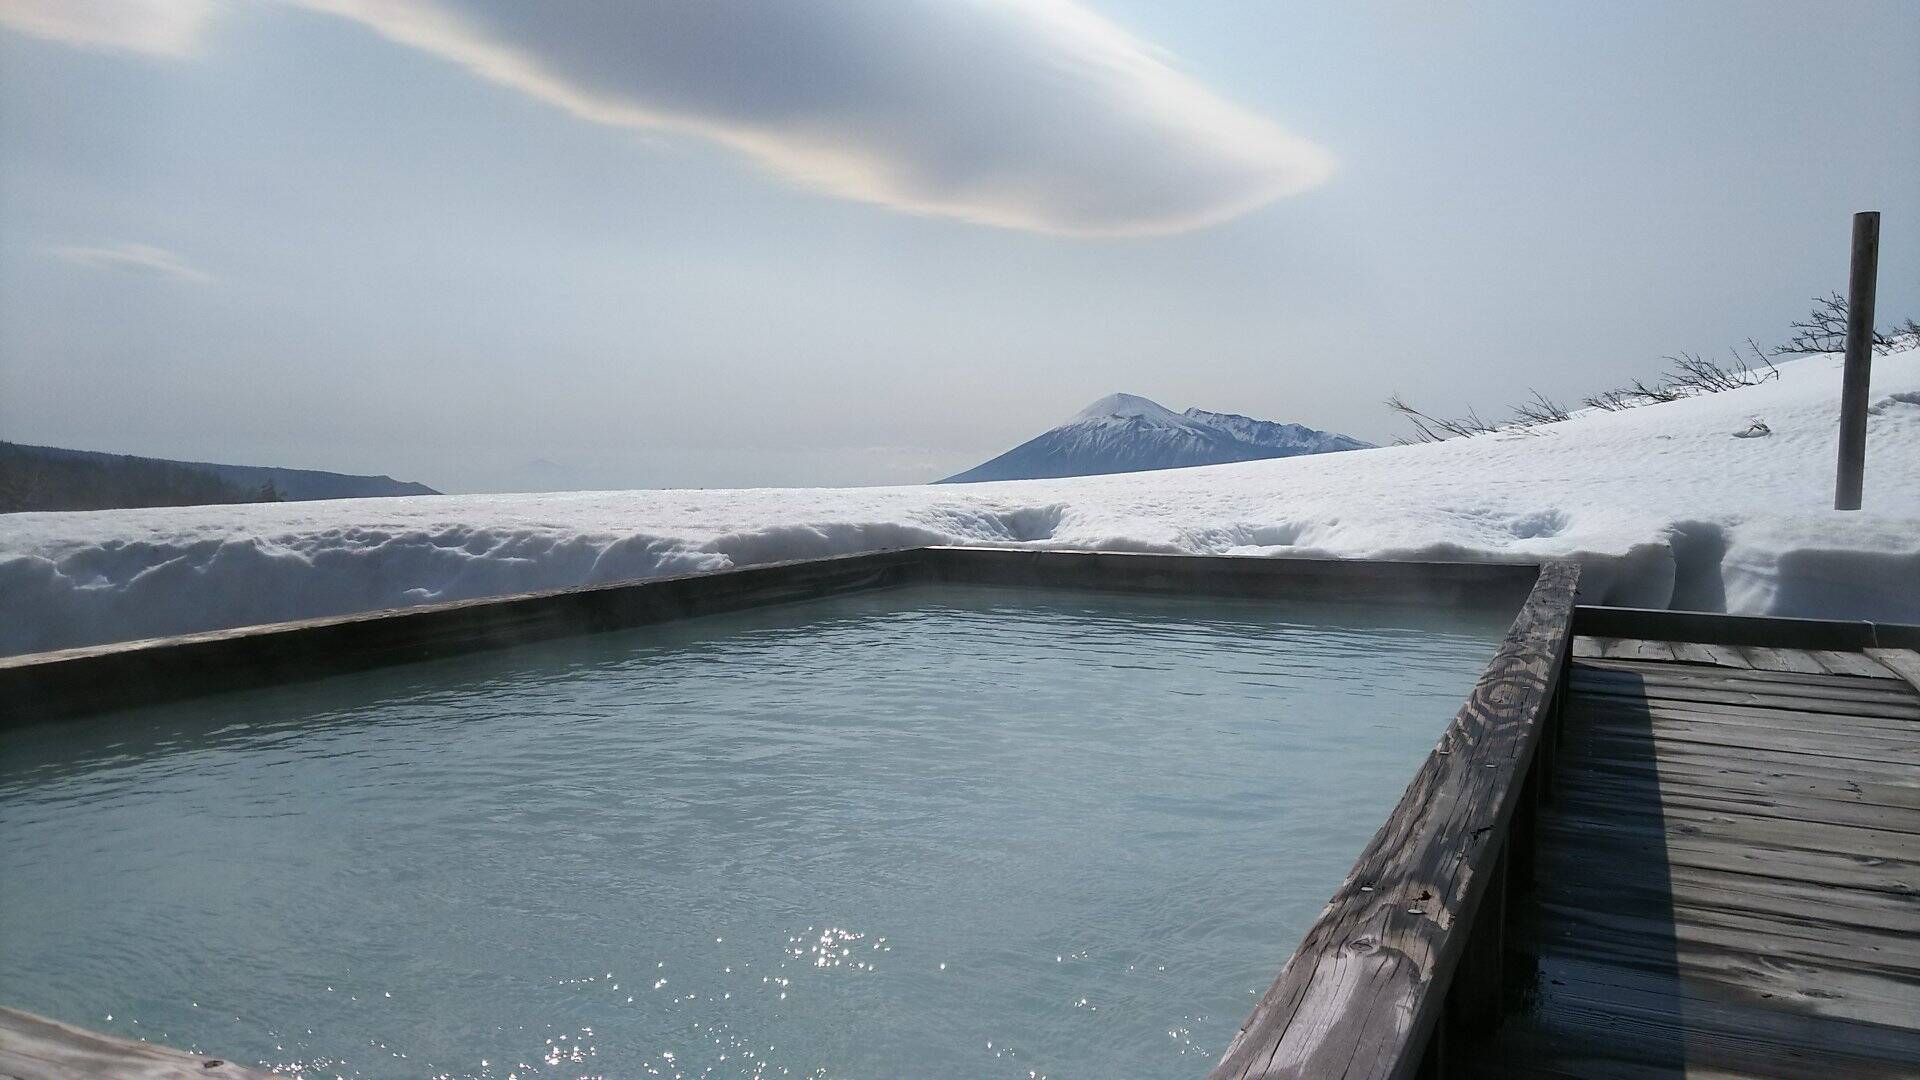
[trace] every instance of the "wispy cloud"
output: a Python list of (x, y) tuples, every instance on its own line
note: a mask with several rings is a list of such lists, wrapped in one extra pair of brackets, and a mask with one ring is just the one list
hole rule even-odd
[[(1175, 233), (1220, 222), (1325, 182), (1334, 167), (1329, 151), (1212, 92), (1157, 51), (1074, 0), (632, 0), (282, 0), (355, 20), (384, 35), (593, 123), (712, 140), (807, 189), (908, 212), (1046, 233), (1100, 237)], [(210, 0), (0, 0), (0, 23), (86, 47), (177, 54), (191, 50), (210, 9)]]
[(54, 255), (69, 262), (96, 269), (133, 273), (182, 281), (205, 282), (213, 280), (210, 275), (194, 267), (178, 254), (158, 247), (135, 243), (96, 246), (62, 246), (51, 249)]
[(1124, 235), (1176, 232), (1224, 220), (1325, 181), (1333, 162), (1327, 150), (1219, 97), (1117, 26), (1071, 0), (753, 0), (612, 4), (595, 0), (529, 5), (517, 0), (299, 0), (366, 24), (382, 34), (596, 123), (690, 134), (727, 145), (806, 188), (902, 210), (1053, 234)]
[(0, 0), (0, 26), (90, 50), (136, 52), (173, 57), (190, 53), (212, 11), (212, 0)]

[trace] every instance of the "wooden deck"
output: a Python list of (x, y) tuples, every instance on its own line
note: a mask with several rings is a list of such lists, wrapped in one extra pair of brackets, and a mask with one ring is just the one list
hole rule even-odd
[[(1579, 607), (1561, 636), (1535, 617), (1530, 665), (1555, 692), (1547, 708), (1522, 708), (1488, 731), (1454, 725), (1214, 1070), (1213, 1080), (1408, 1078), (1920, 1078), (1920, 627)], [(1460, 767), (1510, 779), (1462, 796), (1426, 782)], [(1414, 866), (1450, 868), (1449, 889), (1429, 888)], [(1486, 880), (1479, 893), (1456, 886), (1461, 873)], [(1565, 649), (1542, 669), (1539, 652)]]
[(1550, 798), (1539, 810), (1532, 891), (1514, 905), (1507, 929), (1507, 1012), (1495, 1036), (1454, 1057), (1460, 1075), (1495, 1077), (1920, 1077), (1920, 692), (1907, 680), (1920, 672), (1911, 650), (1848, 651), (1576, 637)]

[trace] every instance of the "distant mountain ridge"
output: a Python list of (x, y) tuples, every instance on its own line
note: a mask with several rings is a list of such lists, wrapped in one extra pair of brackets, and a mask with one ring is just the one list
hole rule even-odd
[(197, 462), (0, 442), (0, 510), (79, 510), (280, 500), (293, 501), (442, 494), (429, 486), (384, 476), (345, 474), (316, 470)]
[(937, 482), (963, 483), (1092, 475), (1165, 469), (1370, 448), (1370, 443), (1298, 424), (1269, 421), (1193, 408), (1179, 414), (1141, 396), (1115, 393), (1099, 399), (1062, 424), (982, 464)]

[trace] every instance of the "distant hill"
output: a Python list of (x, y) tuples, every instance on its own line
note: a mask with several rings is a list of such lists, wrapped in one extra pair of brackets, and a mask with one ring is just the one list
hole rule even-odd
[(1178, 414), (1144, 397), (1115, 393), (1097, 401), (1063, 424), (978, 466), (938, 482), (951, 483), (1078, 476), (1166, 469), (1369, 448), (1368, 442), (1295, 424), (1258, 420), (1239, 415), (1192, 409)]
[(384, 476), (363, 476), (312, 470), (181, 461), (0, 442), (0, 512), (43, 510), (81, 510), (272, 501), (306, 501), (328, 499), (441, 494), (429, 487)]

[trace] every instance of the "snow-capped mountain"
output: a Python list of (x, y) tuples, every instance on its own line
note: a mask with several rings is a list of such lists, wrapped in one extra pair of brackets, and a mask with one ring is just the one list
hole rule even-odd
[(1317, 430), (1300, 424), (1259, 420), (1236, 414), (1213, 412), (1190, 407), (1183, 415), (1187, 418), (1225, 432), (1244, 442), (1263, 447), (1288, 450), (1291, 454), (1277, 454), (1268, 456), (1290, 456), (1294, 454), (1311, 454), (1370, 448), (1372, 444), (1344, 435)]
[(1256, 420), (1244, 416), (1193, 409), (1178, 414), (1148, 399), (1129, 394), (1112, 394), (1089, 405), (1066, 423), (980, 465), (939, 482), (952, 483), (1063, 477), (1154, 470), (1366, 448), (1369, 443), (1295, 424)]

